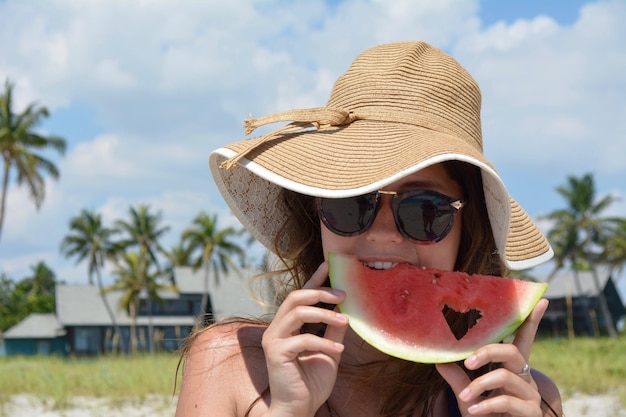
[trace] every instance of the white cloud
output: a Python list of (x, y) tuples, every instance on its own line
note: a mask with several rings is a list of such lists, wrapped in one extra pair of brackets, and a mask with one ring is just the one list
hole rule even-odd
[(94, 72), (95, 80), (97, 82), (102, 86), (119, 88), (127, 88), (132, 87), (135, 83), (134, 77), (128, 73), (119, 68), (119, 64), (117, 61), (110, 59), (104, 59), (96, 64)]
[(23, 187), (18, 187), (13, 185), (8, 188), (6, 199), (6, 204), (4, 222), (1, 236), (2, 240), (13, 239), (23, 233), (28, 224), (29, 219), (34, 215), (36, 211), (34, 203), (30, 197), (27, 189)]
[(477, 78), (483, 91), (484, 103), (483, 121), (488, 153), (502, 164), (535, 166), (561, 177), (575, 166), (581, 171), (593, 171), (609, 173), (624, 172), (625, 168), (614, 155), (626, 155), (626, 141), (615, 140), (626, 128), (624, 97), (616, 91), (626, 91), (626, 52), (617, 39), (626, 39), (626, 28), (620, 23), (626, 19), (626, 2), (612, 2), (601, 2), (585, 6), (577, 23), (567, 27), (559, 26), (550, 19), (541, 16), (531, 21), (518, 21), (508, 26), (502, 22), (461, 40), (455, 49), (456, 55)]
[(0, 273), (4, 272), (11, 278), (18, 280), (20, 280), (26, 277), (30, 271), (30, 267), (43, 260), (50, 267), (50, 260), (57, 254), (52, 254), (49, 252), (32, 252), (21, 256), (6, 256), (0, 255)]
[(92, 141), (79, 143), (70, 153), (62, 164), (70, 176), (80, 177), (80, 180), (90, 182), (107, 177), (108, 180), (122, 178), (129, 178), (137, 174), (137, 169), (131, 162), (131, 157), (128, 153), (124, 153), (124, 149), (119, 136), (107, 134), (95, 137)]
[(568, 139), (574, 139), (587, 137), (591, 132), (587, 131), (585, 125), (578, 119), (568, 116), (562, 116), (556, 115), (550, 120), (538, 129), (544, 136)]
[(541, 16), (530, 21), (526, 20), (517, 20), (513, 24), (509, 25), (502, 21), (498, 22), (475, 36), (460, 42), (469, 51), (476, 54), (480, 54), (491, 51), (498, 51), (503, 52), (512, 51), (519, 47), (524, 47), (530, 42), (539, 42), (551, 36), (559, 30), (559, 26), (552, 18)]
[[(0, 242), (5, 242), (15, 240), (22, 242), (35, 242), (45, 239), (45, 233), (46, 223), (53, 221), (54, 215), (58, 213), (62, 208), (66, 202), (60, 194), (59, 196), (58, 184), (52, 180), (46, 178), (45, 183), (45, 198), (39, 211), (37, 210), (34, 201), (31, 197), (27, 187), (24, 185), (19, 187), (14, 183), (9, 186), (6, 199), (6, 210), (4, 223)], [(34, 223), (43, 228), (33, 227)]]
[[(206, 162), (210, 150), (243, 137), (242, 120), (250, 113), (260, 116), (276, 111), (324, 105), (337, 76), (344, 71), (359, 52), (378, 43), (421, 38), (452, 53), (478, 79), (484, 96), (483, 122), (487, 154), (504, 174), (532, 169), (534, 176), (546, 181), (538, 187), (551, 187), (566, 175), (595, 171), (608, 188), (624, 195), (626, 110), (626, 52), (622, 46), (626, 35), (626, 4), (622, 1), (597, 2), (583, 7), (578, 22), (564, 27), (548, 16), (482, 27), (477, 16), (478, 1), (385, 0), (332, 2), (228, 1), (186, 2), (157, 1), (93, 2), (52, 0), (45, 2), (0, 1), (0, 79), (10, 76), (16, 83), (16, 100), (19, 108), (35, 100), (52, 110), (84, 104), (94, 113), (101, 135), (80, 138), (58, 164), (62, 175), (60, 182), (50, 184), (42, 212), (37, 213), (24, 192), (11, 187), (6, 228), (0, 243), (3, 259), (26, 259), (20, 252), (6, 248), (34, 245), (32, 251), (56, 256), (59, 241), (67, 231), (67, 222), (83, 208), (95, 208), (110, 222), (125, 216), (130, 205), (146, 203), (162, 211), (175, 236), (201, 209), (217, 214), (224, 225), (237, 224), (214, 188)], [(532, 213), (552, 211), (524, 188)], [(72, 274), (72, 264), (57, 261), (64, 274), (78, 280), (83, 268)]]

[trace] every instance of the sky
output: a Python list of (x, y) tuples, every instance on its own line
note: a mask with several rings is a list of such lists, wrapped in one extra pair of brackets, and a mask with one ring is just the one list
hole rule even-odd
[[(451, 54), (476, 78), (483, 92), (483, 135), (486, 155), (497, 168), (513, 197), (547, 230), (541, 216), (566, 206), (555, 188), (566, 183), (567, 177), (593, 173), (598, 196), (612, 195), (619, 199), (606, 214), (626, 215), (626, 25), (626, 0), (599, 1), (561, 0), (367, 0), (251, 1), (237, 0), (38, 1), (0, 0), (0, 82), (8, 78), (14, 83), (14, 110), (18, 112), (34, 101), (48, 108), (50, 115), (40, 127), (40, 133), (64, 137), (69, 145), (64, 156), (46, 152), (62, 173), (59, 181), (46, 180), (46, 200), (38, 212), (25, 189), (10, 183), (4, 229), (0, 238), (0, 270), (16, 280), (27, 277), (33, 264), (43, 260), (62, 282), (87, 283), (87, 265), (61, 256), (60, 243), (69, 232), (69, 220), (84, 208), (100, 212), (107, 226), (126, 218), (129, 207), (147, 203), (170, 229), (162, 244), (170, 249), (200, 210), (217, 215), (223, 227), (237, 224), (212, 182), (207, 162), (211, 150), (244, 137), (242, 122), (251, 114), (258, 116), (289, 109), (324, 106), (335, 80), (363, 50), (378, 44), (404, 40), (423, 40)], [(625, 295), (626, 277), (619, 282)]]

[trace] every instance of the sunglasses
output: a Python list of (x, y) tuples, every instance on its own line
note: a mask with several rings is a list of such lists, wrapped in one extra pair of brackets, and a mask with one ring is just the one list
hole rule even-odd
[(357, 236), (370, 228), (380, 208), (383, 195), (392, 195), (392, 209), (396, 225), (400, 233), (405, 237), (416, 242), (425, 244), (438, 242), (445, 238), (454, 224), (454, 218), (456, 214), (464, 205), (463, 201), (429, 190), (416, 190), (400, 194), (393, 191), (378, 191), (353, 197), (335, 199), (331, 198), (317, 198), (318, 215), (325, 226), (334, 233), (341, 236)]

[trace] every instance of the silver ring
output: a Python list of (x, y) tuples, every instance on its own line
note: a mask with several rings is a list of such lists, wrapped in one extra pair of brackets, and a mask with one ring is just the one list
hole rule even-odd
[(524, 376), (529, 375), (530, 373), (531, 368), (530, 368), (529, 364), (525, 364), (525, 365), (521, 371), (522, 372), (517, 373), (517, 375), (521, 377)]

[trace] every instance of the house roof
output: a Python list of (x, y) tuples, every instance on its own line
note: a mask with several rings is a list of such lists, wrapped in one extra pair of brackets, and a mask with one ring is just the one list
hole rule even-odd
[[(548, 282), (549, 286), (545, 295), (546, 298), (562, 298), (568, 296), (580, 296), (578, 295), (594, 296), (598, 294), (595, 285), (592, 273), (587, 271), (583, 272), (578, 272), (578, 280), (582, 294), (579, 291), (576, 278), (573, 273), (569, 271), (565, 273), (558, 273)], [(610, 277), (608, 269), (604, 268), (600, 268), (596, 271), (601, 291), (605, 288)], [(546, 282), (547, 277), (542, 280)]]
[[(56, 288), (57, 310), (57, 315), (59, 322), (66, 326), (111, 326), (111, 321), (97, 286), (91, 285), (73, 285), (57, 284)], [(233, 272), (221, 275), (218, 284), (214, 276), (210, 275), (207, 284), (214, 316), (218, 319), (231, 315), (258, 316), (267, 312), (253, 298), (248, 287), (249, 278), (255, 275), (257, 271), (245, 270), (239, 273)], [(164, 290), (158, 292), (163, 299), (176, 299), (182, 294), (194, 294), (198, 295), (203, 293), (205, 275), (202, 269), (195, 271), (191, 268), (174, 268), (175, 283), (180, 293)], [(190, 316), (166, 316), (156, 315), (151, 317), (137, 316), (137, 325), (146, 325), (150, 319), (154, 325), (170, 325), (193, 326), (195, 318)], [(130, 317), (125, 309), (120, 307), (122, 291), (115, 291), (104, 294), (114, 314), (117, 324), (125, 326), (130, 325)]]
[[(174, 267), (174, 278), (175, 284), (181, 294), (201, 294), (204, 289), (204, 277), (205, 273), (203, 268), (196, 271), (190, 267)], [(211, 275), (209, 278), (213, 278)]]
[[(97, 287), (93, 285), (74, 285), (56, 284), (56, 306), (57, 316), (60, 322), (64, 325), (76, 326), (77, 325), (110, 325), (111, 321)], [(114, 314), (115, 319), (118, 324), (126, 324), (129, 320), (128, 313), (119, 307), (121, 293), (107, 293), (105, 296)]]
[(54, 313), (32, 313), (18, 324), (7, 330), (4, 334), (4, 339), (41, 338), (39, 339), (54, 338), (64, 336), (66, 332), (62, 325), (59, 322)]
[[(97, 286), (91, 285), (70, 285), (56, 284), (56, 306), (58, 321), (65, 326), (111, 326), (111, 320)], [(131, 319), (126, 309), (119, 307), (122, 294), (121, 290), (104, 294), (113, 313), (116, 323), (123, 326), (130, 325)], [(173, 325), (190, 326), (194, 324), (194, 318), (186, 316), (155, 316), (150, 318), (153, 325)], [(137, 317), (137, 325), (144, 324), (142, 317)]]
[[(255, 298), (250, 285), (252, 278), (260, 271), (249, 269), (237, 271), (231, 271), (226, 274), (220, 274), (219, 282), (213, 274), (209, 274), (207, 284), (214, 316), (219, 319), (230, 316), (258, 317), (268, 312)], [(205, 273), (203, 269), (195, 271), (191, 268), (185, 267), (177, 267), (174, 272), (176, 284), (181, 293), (202, 293), (205, 283)], [(256, 289), (263, 290), (268, 285), (258, 281)]]

